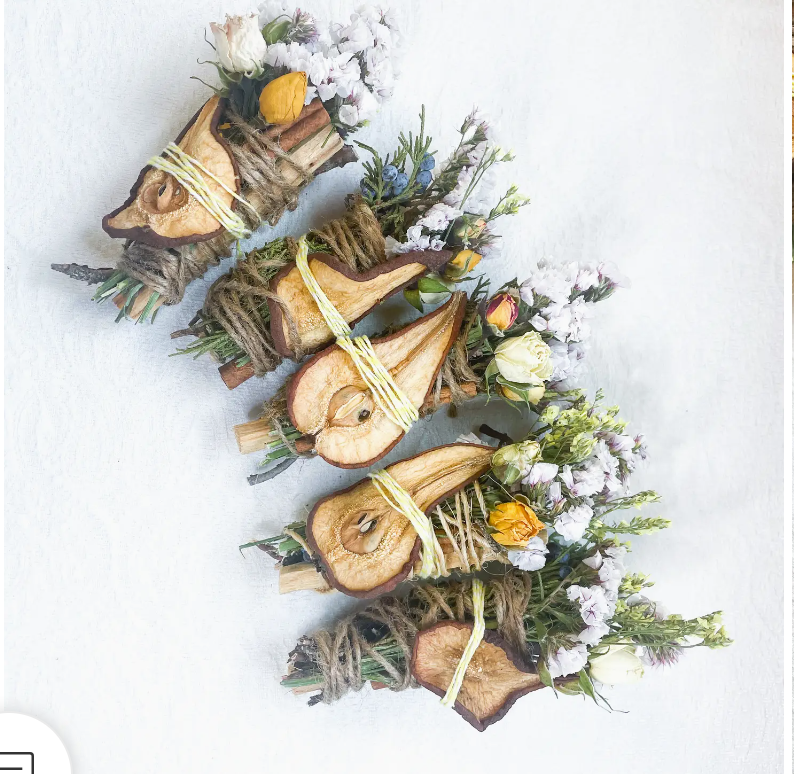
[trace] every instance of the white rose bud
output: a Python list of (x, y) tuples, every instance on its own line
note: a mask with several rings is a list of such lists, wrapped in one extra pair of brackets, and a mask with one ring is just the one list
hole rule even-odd
[(637, 682), (643, 677), (644, 671), (642, 661), (633, 651), (633, 646), (622, 644), (610, 646), (607, 653), (590, 660), (590, 677), (603, 684), (612, 685), (627, 684)]
[(227, 71), (247, 73), (256, 71), (262, 66), (267, 50), (267, 46), (258, 25), (258, 15), (253, 13), (247, 16), (226, 16), (226, 22), (222, 25), (213, 22), (210, 25), (215, 38), (216, 49), (221, 66)]
[(341, 122), (349, 126), (354, 126), (358, 124), (359, 118), (358, 109), (353, 105), (349, 105), (345, 104), (340, 107), (338, 115)]
[(521, 384), (541, 385), (553, 374), (553, 366), (551, 360), (551, 351), (538, 332), (529, 332), (519, 337), (509, 338), (502, 342), (495, 350), (495, 361), (500, 374), (509, 381)]

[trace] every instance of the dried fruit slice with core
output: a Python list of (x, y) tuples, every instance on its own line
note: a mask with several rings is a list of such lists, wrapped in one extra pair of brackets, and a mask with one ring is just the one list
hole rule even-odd
[[(486, 630), (484, 637), (469, 663), (454, 709), (476, 729), (482, 731), (505, 715), (519, 697), (544, 687), (536, 671), (522, 659), (502, 637), (493, 631)], [(440, 622), (416, 635), (411, 663), (411, 672), (419, 684), (441, 697), (445, 695), (472, 632), (472, 624), (456, 622)]]
[[(206, 240), (223, 233), (224, 229), (217, 219), (173, 177), (162, 170), (146, 167), (140, 174), (126, 202), (119, 208), (103, 218), (102, 227), (110, 236), (135, 240), (157, 247), (173, 247)], [(218, 132), (217, 126), (224, 109), (225, 101), (216, 96), (206, 102), (177, 138), (176, 143), (186, 153), (206, 168), (230, 190), (239, 193), (240, 187), (237, 167), (227, 143)], [(235, 209), (236, 202), (233, 197), (209, 176), (202, 175), (207, 186), (228, 208)]]
[[(349, 324), (354, 324), (385, 299), (394, 294), (427, 271), (441, 268), (450, 258), (451, 252), (429, 250), (411, 252), (396, 257), (365, 272), (357, 273), (337, 259), (325, 253), (313, 253), (308, 257), (310, 270), (332, 304)], [(291, 264), (280, 271), (272, 280), (270, 288), (280, 299), (295, 323), (303, 352), (311, 352), (332, 341), (333, 336), (295, 265)], [(293, 358), (295, 353), (290, 340), (289, 327), (280, 303), (268, 299), (271, 321), (270, 328), (276, 350), (284, 357)]]
[[(289, 385), (287, 396), (287, 407), (293, 426), (305, 435), (313, 436), (315, 451), (327, 461), (339, 467), (354, 468), (371, 465), (382, 457), (398, 443), (404, 433), (379, 406), (349, 356), (338, 345), (333, 345), (315, 356), (295, 374)], [(379, 360), (390, 373), (396, 384), (417, 408), (421, 407), (433, 388), (438, 373), (458, 333), (465, 313), (466, 297), (464, 293), (455, 293), (442, 307), (396, 333), (372, 340), (372, 345)], [(350, 408), (354, 400), (356, 411), (351, 413)]]
[[(306, 539), (313, 551), (319, 556), (330, 584), (344, 593), (358, 597), (372, 597), (389, 591), (410, 575), (421, 550), (421, 542), (409, 520), (401, 513), (392, 508), (380, 494), (372, 481), (367, 478), (347, 489), (325, 498), (314, 507), (307, 520)], [(385, 468), (409, 494), (420, 509), (426, 513), (489, 469), (494, 451), (492, 447), (461, 443), (438, 447)]]

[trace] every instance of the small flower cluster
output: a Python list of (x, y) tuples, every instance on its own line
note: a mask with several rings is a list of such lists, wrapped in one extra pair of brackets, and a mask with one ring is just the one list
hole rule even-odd
[(585, 320), (590, 317), (595, 303), (609, 297), (620, 285), (616, 270), (604, 264), (595, 267), (581, 266), (575, 263), (557, 266), (542, 262), (522, 284), (515, 281), (506, 284), (483, 305), (482, 322), (469, 348), (478, 349), (485, 355), (494, 354), (484, 373), (488, 393), (492, 388), (505, 400), (536, 405), (547, 393), (564, 392), (569, 381), (578, 375), (590, 329)]
[(630, 495), (630, 475), (648, 455), (643, 437), (626, 433), (626, 422), (618, 418), (618, 407), (600, 408), (600, 393), (592, 404), (577, 390), (563, 403), (549, 403), (540, 414), (540, 426), (525, 440), (499, 448), (492, 459), (492, 474), (502, 485), (487, 492), (491, 538), (508, 549), (508, 560), (521, 570), (545, 574), (554, 569), (560, 579), (547, 604), (555, 597), (550, 621), (535, 624), (543, 655), (543, 678), (551, 681), (587, 670), (575, 692), (586, 692), (587, 680), (610, 684), (640, 679), (645, 666), (675, 663), (682, 647), (694, 637), (709, 647), (721, 647), (730, 643), (716, 615), (692, 621), (669, 615), (639, 592), (651, 584), (645, 576), (627, 574), (625, 561), (629, 545), (618, 542), (616, 535), (650, 533), (669, 526), (667, 519), (637, 516), (617, 524), (606, 524), (606, 517), (613, 512), (659, 501), (653, 490)]
[(515, 213), (530, 200), (519, 194), (517, 187), (511, 186), (503, 196), (497, 197), (495, 190), (497, 165), (514, 159), (512, 153), (502, 151), (493, 141), (491, 129), (486, 120), (476, 110), (467, 116), (459, 130), (461, 136), (458, 146), (441, 166), (435, 178), (427, 181), (428, 206), (423, 215), (406, 231), (404, 240), (392, 244), (391, 249), (395, 254), (421, 249), (441, 249), (453, 234), (462, 246), (468, 249), (477, 249), (481, 254), (496, 238), (487, 229), (488, 225), (502, 215)]
[(554, 371), (554, 381), (563, 381), (576, 376), (583, 353), (582, 343), (590, 336), (590, 328), (587, 321), (591, 314), (593, 302), (609, 295), (618, 287), (625, 287), (627, 283), (612, 264), (580, 265), (575, 262), (559, 265), (541, 262), (533, 273), (519, 287), (519, 296), (532, 313), (530, 321), (534, 329), (550, 336)]
[[(575, 263), (556, 265), (543, 261), (520, 286), (517, 282), (508, 283), (486, 305), (484, 318), (490, 332), (497, 337), (521, 337), (522, 345), (505, 342), (495, 348), (496, 357), (489, 376), (494, 376), (499, 394), (509, 399), (534, 401), (544, 393), (536, 389), (528, 393), (518, 385), (531, 384), (538, 388), (542, 380), (563, 389), (566, 382), (577, 377), (585, 352), (585, 344), (591, 333), (587, 320), (591, 317), (594, 303), (609, 297), (617, 288), (627, 284), (611, 264), (592, 266)], [(530, 345), (538, 353), (538, 342), (544, 342), (543, 357), (532, 359), (547, 375), (540, 378), (538, 373), (528, 380), (524, 363), (515, 359)]]
[(513, 155), (503, 152), (493, 144), (487, 122), (475, 112), (467, 116), (459, 130), (461, 137), (457, 147), (446, 161), (437, 166), (434, 150), (430, 150), (432, 140), (424, 134), (424, 109), (419, 134), (400, 134), (397, 151), (382, 158), (376, 150), (362, 143), (358, 144), (372, 154), (372, 160), (364, 163), (365, 174), (360, 183), (361, 192), (383, 225), (389, 254), (395, 255), (417, 250), (455, 249), (456, 253), (442, 276), (434, 274), (423, 277), (417, 287), (406, 291), (406, 298), (422, 312), (425, 304), (434, 304), (444, 300), (484, 257), (495, 249), (496, 236), (491, 225), (500, 216), (516, 214), (529, 201), (512, 185), (500, 198), (494, 195), (494, 173), (498, 165), (511, 160)]
[(365, 124), (374, 114), (381, 103), (392, 95), (395, 77), (394, 57), (399, 41), (399, 30), (392, 13), (364, 5), (351, 15), (349, 23), (333, 23), (325, 30), (320, 30), (314, 18), (301, 10), (289, 11), (282, 0), (272, 0), (260, 6), (260, 13), (229, 17), (224, 24), (212, 24), (221, 80), (233, 103), (248, 118), (262, 89), (270, 82), (286, 73), (305, 73), (308, 83), (303, 99), (306, 105), (319, 96), (339, 128), (350, 131)]

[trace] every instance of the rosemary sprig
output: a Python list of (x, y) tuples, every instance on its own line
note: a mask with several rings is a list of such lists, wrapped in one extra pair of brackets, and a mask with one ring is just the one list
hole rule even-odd
[[(209, 353), (222, 363), (234, 360), (238, 367), (245, 365), (250, 359), (247, 353), (237, 344), (223, 327), (212, 317), (200, 311), (186, 330), (180, 332), (181, 335), (191, 335), (196, 337), (196, 341), (174, 352), (171, 356), (187, 354), (196, 358)], [(254, 263), (257, 271), (264, 282), (269, 282), (292, 258), (285, 237), (268, 243), (261, 248), (251, 251), (244, 260)], [(259, 316), (262, 327), (266, 329), (269, 325), (270, 313), (266, 298), (256, 308), (255, 312)], [(311, 252), (330, 252), (327, 244), (322, 240), (310, 237), (307, 241)]]
[[(146, 288), (145, 284), (131, 277), (122, 271), (116, 270), (101, 284), (92, 298), (96, 303), (101, 303), (118, 294), (124, 295), (125, 301), (116, 318), (116, 322), (129, 317), (130, 312), (139, 293)], [(144, 322), (150, 315), (153, 323), (158, 310), (153, 310), (160, 296), (159, 292), (153, 291), (144, 309), (135, 322)]]

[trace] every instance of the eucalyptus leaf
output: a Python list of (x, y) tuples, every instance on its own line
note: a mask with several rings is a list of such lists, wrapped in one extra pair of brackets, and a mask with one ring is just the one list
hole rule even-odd
[(420, 312), (424, 311), (420, 293), (418, 289), (406, 289), (403, 293), (406, 300), (409, 303)]
[(426, 276), (419, 279), (417, 283), (420, 292), (427, 294), (445, 294), (454, 290), (454, 283), (441, 281), (441, 279), (436, 276)]

